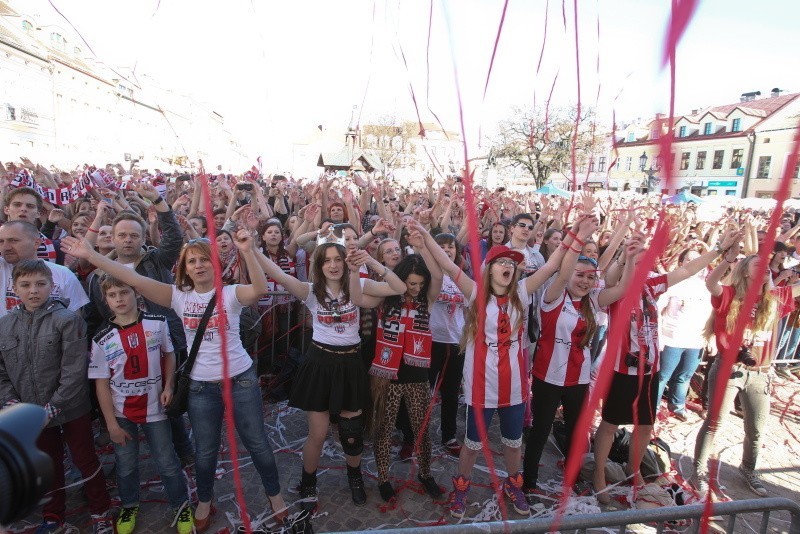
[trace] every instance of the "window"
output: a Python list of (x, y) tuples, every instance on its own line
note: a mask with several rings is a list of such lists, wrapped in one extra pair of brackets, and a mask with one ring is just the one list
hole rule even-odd
[(651, 139), (654, 140), (659, 139), (660, 137), (660, 131), (658, 128), (654, 128), (656, 129), (651, 130)]
[(733, 169), (739, 169), (742, 165), (743, 149), (734, 149), (732, 153), (732, 158), (730, 168)]
[(735, 118), (732, 122), (732, 132), (737, 132), (741, 131), (741, 119), (739, 118)]
[(635, 136), (634, 132), (630, 132), (628, 133), (627, 142), (631, 142), (635, 141)]
[(724, 154), (724, 150), (717, 150), (714, 152), (714, 156), (712, 168), (715, 169), (721, 169), (723, 164)]
[(82, 51), (80, 47), (74, 47), (73, 51), (74, 55), (79, 56), (82, 54)]
[(64, 38), (61, 34), (54, 32), (50, 34), (50, 39), (53, 46), (59, 49), (63, 49), (66, 42)]
[(33, 25), (30, 21), (26, 20), (22, 20), (22, 27), (23, 31), (27, 33), (31, 33), (33, 30)]
[(680, 126), (679, 131), (679, 137), (685, 137), (686, 135), (686, 126)]
[(631, 171), (632, 163), (632, 158), (633, 157), (629, 156), (626, 159), (625, 171)]
[(600, 157), (598, 163), (598, 172), (605, 172), (606, 162), (606, 157)]
[(707, 152), (705, 151), (699, 151), (697, 155), (696, 166), (696, 170), (703, 170), (705, 166)]
[(770, 169), (771, 161), (771, 156), (760, 156), (758, 163), (757, 174), (756, 178), (766, 179), (769, 178)]
[(683, 152), (681, 155), (680, 170), (687, 170), (689, 167), (690, 153), (688, 152)]
[(800, 176), (800, 160), (795, 166), (794, 171), (792, 177), (792, 179), (797, 180)]
[(593, 159), (589, 161), (589, 172), (595, 172), (595, 163)]
[(710, 122), (704, 124), (704, 135), (710, 135), (712, 132), (712, 123)]
[(16, 108), (9, 104), (6, 104), (6, 120), (12, 121), (16, 120)]

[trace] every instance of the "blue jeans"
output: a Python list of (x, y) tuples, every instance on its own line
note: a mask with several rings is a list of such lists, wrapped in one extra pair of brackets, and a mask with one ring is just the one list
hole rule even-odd
[[(188, 404), (188, 412), (195, 440), (196, 458), (195, 468), (198, 500), (202, 502), (209, 502), (213, 497), (214, 479), (221, 439), (221, 434), (224, 417), (224, 407), (222, 395), (222, 382), (204, 382), (191, 380)], [(279, 477), (274, 457), (265, 431), (262, 398), (255, 366), (231, 379), (235, 425), (239, 438), (249, 453), (268, 496), (274, 496), (280, 493)]]
[(685, 403), (691, 379), (700, 363), (701, 349), (693, 349), (665, 346), (660, 356), (660, 369), (658, 373), (658, 393), (657, 400), (661, 398), (668, 383), (670, 388), (668, 399), (668, 406), (674, 413), (683, 413), (685, 409)]
[(787, 323), (780, 338), (775, 360), (787, 360), (795, 359), (798, 347), (800, 344), (800, 328), (795, 328)]
[(162, 480), (171, 506), (176, 510), (189, 500), (186, 481), (172, 443), (172, 436), (169, 419), (141, 424), (134, 423), (127, 419), (116, 417), (120, 427), (133, 438), (122, 445), (114, 443), (118, 491), (123, 509), (139, 505), (140, 489), (139, 464), (139, 427), (143, 430), (152, 457)]
[[(522, 442), (523, 422), (526, 403), (506, 407), (482, 409), (483, 421), (488, 436), (489, 428), (495, 412), (497, 412), (499, 418), (502, 443), (510, 447), (517, 448), (521, 447)], [(469, 449), (480, 450), (481, 441), (475, 408), (467, 405), (466, 414), (467, 418), (465, 443)]]

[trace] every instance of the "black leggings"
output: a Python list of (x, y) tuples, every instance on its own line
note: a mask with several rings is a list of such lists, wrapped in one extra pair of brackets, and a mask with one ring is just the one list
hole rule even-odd
[[(572, 441), (572, 437), (577, 421), (588, 391), (588, 384), (569, 386), (555, 386), (533, 376), (531, 401), (532, 411), (532, 427), (527, 437), (523, 466), (524, 485), (526, 489), (535, 489), (538, 476), (539, 465), (543, 451), (552, 427), (558, 407), (563, 404), (568, 448)], [(584, 438), (588, 446), (588, 434)], [(563, 451), (565, 455), (569, 452)]]
[(464, 356), (458, 344), (452, 344), (433, 342), (431, 355), (431, 365), (429, 369), (429, 380), (431, 388), (435, 387), (437, 381), (441, 379), (440, 393), (441, 399), (441, 441), (443, 445), (456, 437), (458, 402), (459, 392), (463, 376)]

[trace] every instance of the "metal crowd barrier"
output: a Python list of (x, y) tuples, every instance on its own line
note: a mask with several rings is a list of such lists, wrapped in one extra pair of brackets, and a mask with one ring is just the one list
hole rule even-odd
[[(583, 514), (564, 517), (558, 526), (558, 532), (586, 534), (594, 529), (623, 533), (627, 532), (630, 525), (645, 524), (655, 527), (657, 534), (667, 531), (679, 531), (683, 533), (698, 533), (705, 504), (690, 505), (641, 510), (631, 510), (608, 512), (597, 514)], [(784, 532), (790, 534), (800, 534), (800, 505), (788, 499), (782, 498), (766, 498), (718, 503), (712, 505), (712, 517), (717, 529), (731, 534), (736, 531), (756, 532), (763, 534), (769, 532)], [(519, 520), (455, 524), (432, 527), (417, 527), (381, 530), (380, 533), (403, 534), (429, 534), (433, 528), (437, 534), (473, 532), (485, 534), (528, 534), (553, 532), (553, 517), (543, 517), (526, 520)], [(748, 525), (737, 524), (737, 516), (749, 513), (761, 513), (761, 523), (757, 531)], [(782, 521), (779, 527), (769, 525), (772, 513), (777, 511), (787, 511), (792, 515), (788, 526)], [(669, 527), (668, 522), (693, 519), (690, 527)]]

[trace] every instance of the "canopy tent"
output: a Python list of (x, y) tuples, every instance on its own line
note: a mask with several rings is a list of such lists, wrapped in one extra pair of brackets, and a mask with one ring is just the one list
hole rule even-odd
[(545, 195), (552, 195), (564, 197), (568, 198), (572, 196), (571, 192), (561, 189), (551, 184), (547, 184), (542, 187), (534, 191), (534, 193)]
[(667, 203), (676, 204), (689, 203), (702, 204), (705, 199), (684, 190), (670, 197), (666, 201)]

